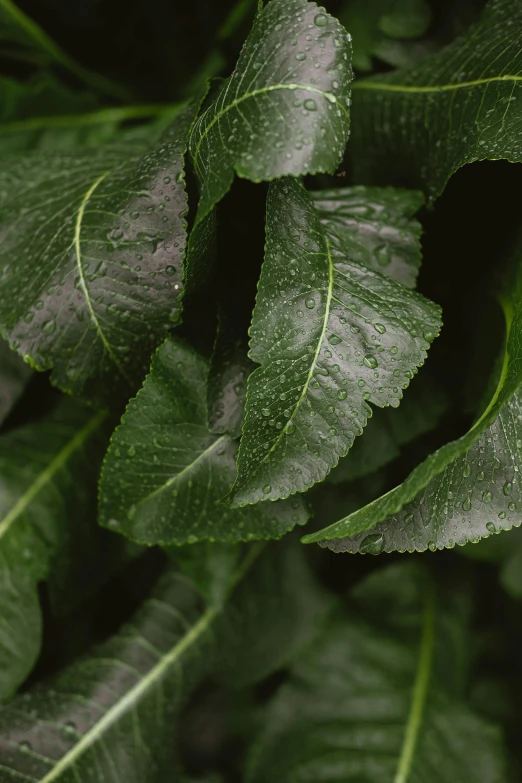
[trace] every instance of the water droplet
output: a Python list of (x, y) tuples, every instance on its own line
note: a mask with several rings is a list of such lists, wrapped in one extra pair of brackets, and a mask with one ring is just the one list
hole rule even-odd
[(42, 326), (42, 330), (45, 334), (50, 335), (54, 333), (56, 329), (56, 321), (53, 319), (51, 319), (45, 322), (44, 322)]
[(366, 536), (363, 540), (360, 545), (360, 552), (364, 554), (368, 554), (377, 555), (383, 551), (385, 543), (383, 535), (378, 533)]
[(512, 482), (506, 482), (503, 487), (503, 491), (506, 496), (507, 496), (511, 495), (513, 487), (513, 486)]
[(508, 509), (511, 511), (515, 511), (516, 509), (516, 505), (514, 502), (510, 502), (508, 505)]
[(314, 21), (315, 25), (321, 27), (323, 27), (327, 25), (328, 21), (328, 17), (324, 13), (320, 13), (315, 16)]
[(471, 466), (466, 462), (463, 469), (463, 475), (466, 479), (467, 478), (470, 476), (471, 472)]
[(378, 364), (377, 360), (375, 358), (372, 354), (368, 354), (364, 357), (363, 361), (366, 366), (372, 369), (373, 369), (377, 368)]
[(346, 391), (342, 389), (338, 391), (337, 395), (338, 399), (343, 400), (345, 400), (346, 399), (348, 395)]
[(309, 309), (314, 309), (315, 307), (315, 299), (311, 297), (308, 297), (305, 302), (305, 306)]
[(493, 497), (491, 491), (487, 490), (485, 491), (484, 491), (482, 495), (482, 499), (484, 503), (488, 503), (492, 501)]
[(23, 752), (27, 752), (32, 750), (32, 746), (31, 745), (28, 741), (24, 740), (20, 742), (18, 746), (19, 750)]
[(263, 493), (265, 494), (269, 494), (272, 490), (272, 489), (271, 485), (268, 484), (263, 487)]
[(128, 456), (132, 457), (136, 455), (136, 449), (134, 445), (131, 445), (127, 450), (127, 452)]
[(306, 54), (303, 52), (298, 52), (295, 56), (298, 61), (304, 61), (306, 58)]
[(494, 523), (490, 521), (486, 523), (486, 526), (487, 530), (491, 533), (495, 533), (496, 532), (496, 528)]
[(437, 547), (435, 542), (434, 541), (430, 541), (429, 540), (428, 545), (429, 550), (433, 552), (436, 551)]
[(295, 431), (296, 430), (296, 426), (292, 423), (294, 422), (289, 422), (286, 428), (286, 432), (288, 435), (292, 435)]
[(404, 519), (405, 523), (409, 524), (413, 522), (414, 520), (414, 515), (410, 513), (406, 515)]
[(468, 511), (471, 509), (471, 500), (468, 494), (468, 497), (463, 501), (462, 506), (463, 510)]
[(328, 342), (332, 345), (336, 345), (342, 342), (341, 338), (334, 334), (331, 334), (328, 339)]
[(311, 99), (306, 99), (303, 104), (304, 108), (309, 111), (316, 111), (317, 107), (315, 100)]
[(171, 265), (167, 265), (169, 266), (166, 266), (165, 271), (168, 275), (174, 275), (176, 271), (175, 267)]
[(379, 323), (375, 323), (374, 326), (374, 327), (378, 333), (383, 334), (386, 332), (386, 328), (383, 324)]

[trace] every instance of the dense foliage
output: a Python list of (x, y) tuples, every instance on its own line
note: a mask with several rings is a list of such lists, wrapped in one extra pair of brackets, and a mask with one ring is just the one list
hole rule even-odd
[(517, 653), (522, 624), (522, 281), (522, 230), (518, 207), (522, 157), (522, 4), (516, 0), (333, 0), (324, 8), (308, 0), (197, 0), (182, 9), (176, 0), (0, 0), (0, 783), (239, 783), (514, 783), (522, 779), (522, 676)]

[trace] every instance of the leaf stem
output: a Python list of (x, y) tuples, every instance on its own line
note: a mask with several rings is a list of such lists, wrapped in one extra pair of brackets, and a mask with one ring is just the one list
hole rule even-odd
[(413, 690), (412, 700), (398, 766), (393, 783), (407, 783), (413, 762), (415, 750), (417, 745), (431, 673), (434, 641), (435, 610), (436, 606), (434, 586), (430, 584), (426, 598), (418, 664)]

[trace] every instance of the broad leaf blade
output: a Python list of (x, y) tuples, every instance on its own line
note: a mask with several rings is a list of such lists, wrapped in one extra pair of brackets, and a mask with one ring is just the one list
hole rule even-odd
[(72, 589), (66, 573), (72, 568), (71, 560), (80, 550), (83, 556), (80, 571), (88, 569), (92, 572), (93, 563), (89, 556), (93, 541), (100, 533), (95, 524), (96, 513), (95, 492), (97, 473), (106, 442), (102, 426), (106, 414), (93, 412), (66, 400), (47, 420), (8, 432), (0, 440), (0, 699), (10, 695), (29, 673), (39, 653), (42, 622), (38, 596), (38, 584), (44, 580), (53, 580), (57, 588), (66, 584)]
[(216, 436), (208, 430), (206, 400), (207, 363), (188, 346), (170, 337), (159, 349), (153, 360), (151, 371), (137, 397), (130, 402), (121, 424), (114, 433), (104, 465), (100, 487), (100, 522), (142, 543), (176, 545), (204, 540), (231, 542), (268, 538), (279, 538), (295, 526), (306, 522), (308, 515), (303, 499), (252, 509), (232, 510), (220, 502), (234, 480), (237, 445), (229, 435)]
[(268, 709), (261, 737), (251, 752), (246, 779), (249, 783), (316, 781), (370, 781), (380, 783), (415, 781), (430, 783), (453, 780), (498, 783), (508, 780), (501, 732), (468, 708), (446, 675), (460, 649), (465, 629), (447, 590), (435, 590), (424, 572), (413, 564), (400, 564), (375, 573), (353, 591), (349, 614), (335, 617), (316, 641), (301, 654), (292, 667), (290, 680), (280, 688)]
[(439, 449), (416, 468), (404, 482), (383, 496), (329, 527), (303, 539), (307, 543), (324, 542), (333, 550), (377, 554), (383, 551), (421, 551), (465, 544), (520, 525), (522, 502), (519, 474), (522, 442), (522, 358), (520, 337), (522, 326), (522, 267), (518, 260), (518, 279), (506, 289), (502, 302), (506, 316), (507, 338), (502, 372), (492, 399), (481, 417), (465, 435)]
[[(265, 633), (269, 639), (269, 659), (245, 655), (245, 645), (241, 650), (241, 681), (256, 682), (300, 649), (295, 640), (304, 645), (313, 639), (331, 603), (326, 599), (321, 612), (316, 609), (322, 591), (308, 573), (304, 582), (291, 581), (284, 573), (288, 561), (292, 578), (298, 574), (292, 563), (301, 557), (299, 551), (288, 554), (286, 547), (269, 548), (263, 554), (259, 545), (248, 550), (229, 579), (225, 601), (216, 604), (206, 602), (188, 577), (173, 569), (162, 578), (152, 596), (120, 632), (47, 683), (19, 697), (0, 711), (0, 761), (3, 783), (17, 783), (21, 778), (48, 783), (96, 783), (115, 775), (128, 783), (163, 783), (172, 778), (176, 760), (177, 719), (180, 706), (201, 677), (219, 669), (227, 657), (227, 646), (236, 657), (236, 641), (244, 637), (255, 651)], [(280, 620), (274, 629), (262, 619), (277, 604)], [(315, 608), (311, 614), (306, 607), (310, 599)], [(265, 593), (255, 590), (262, 583)]]
[(202, 220), (230, 188), (234, 174), (256, 181), (269, 180), (288, 174), (295, 175), (334, 170), (341, 161), (349, 130), (349, 102), (351, 75), (351, 56), (350, 39), (339, 23), (314, 3), (303, 0), (271, 0), (258, 14), (240, 55), (234, 72), (217, 97), (197, 121), (191, 134), (190, 149), (201, 185), (201, 195), (197, 220)]
[(298, 181), (289, 178), (271, 185), (268, 196), (266, 251), (251, 328), (250, 358), (262, 365), (249, 377), (246, 415), (238, 461), (238, 477), (231, 496), (234, 504), (254, 503), (261, 500), (283, 498), (306, 489), (323, 478), (352, 445), (371, 415), (370, 402), (380, 407), (397, 405), (440, 327), (438, 306), (386, 277), (351, 259), (349, 251), (344, 256), (338, 246), (334, 251), (308, 193)]
[(32, 373), (30, 367), (26, 364), (11, 350), (5, 342), (0, 340), (0, 424), (1, 424), (22, 392)]
[(421, 193), (405, 189), (356, 186), (309, 192), (310, 196), (330, 242), (333, 252), (345, 255), (371, 269), (387, 276), (409, 288), (414, 288), (421, 263), (421, 249), (420, 245), (421, 225), (414, 217), (425, 201)]
[(186, 237), (185, 215), (187, 207), (183, 170), (183, 152), (193, 112), (189, 109), (176, 119), (168, 132), (147, 152), (143, 141), (131, 141), (83, 154), (32, 154), (4, 162), (0, 178), (0, 236), (2, 243), (0, 258), (0, 327), (12, 346), (40, 369), (53, 369), (52, 380), (64, 390), (110, 400), (123, 392), (128, 396), (145, 372), (152, 350), (180, 316), (183, 260)]
[(516, 0), (490, 0), (480, 18), (467, 34), (416, 67), (359, 81), (354, 88), (352, 152), (357, 178), (364, 181), (404, 181), (424, 188), (432, 198), (440, 194), (450, 176), (463, 165), (478, 160), (503, 158), (515, 162), (522, 162), (522, 148), (520, 140), (520, 96), (522, 88), (522, 61), (520, 55), (519, 31), (522, 24), (522, 5)]
[(351, 481), (374, 472), (398, 457), (402, 447), (436, 427), (446, 407), (446, 401), (441, 392), (437, 389), (433, 378), (426, 376), (421, 372), (420, 376), (414, 379), (405, 399), (397, 409), (388, 408), (375, 410), (364, 431), (362, 436), (356, 439), (352, 448), (346, 457), (342, 458), (337, 466), (327, 477), (326, 481), (336, 484)]

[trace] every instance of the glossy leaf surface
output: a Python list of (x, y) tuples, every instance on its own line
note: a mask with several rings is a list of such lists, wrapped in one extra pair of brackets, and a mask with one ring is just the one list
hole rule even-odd
[(131, 393), (143, 376), (153, 349), (180, 316), (183, 260), (186, 237), (185, 215), (187, 208), (183, 170), (183, 155), (192, 113), (190, 109), (178, 117), (164, 136), (151, 147), (142, 140), (112, 145), (85, 154), (63, 153), (36, 154), (10, 158), (3, 164), (0, 176), (0, 326), (11, 345), (40, 369), (53, 369), (52, 379), (60, 388), (92, 397), (112, 400), (116, 394)]
[(480, 418), (464, 436), (447, 444), (431, 455), (414, 470), (403, 483), (365, 507), (323, 530), (304, 539), (307, 543), (323, 542), (336, 551), (358, 551), (376, 554), (382, 551), (421, 551), (465, 544), (520, 525), (522, 500), (519, 472), (522, 461), (522, 405), (521, 336), (522, 322), (521, 269), (518, 261), (518, 279), (504, 291), (502, 303), (506, 318), (507, 335), (502, 372), (490, 403)]
[(264, 729), (249, 758), (247, 783), (300, 783), (306, 781), (371, 781), (375, 783), (437, 783), (454, 780), (503, 783), (508, 780), (500, 731), (469, 710), (444, 666), (450, 661), (461, 660), (464, 630), (452, 596), (430, 584), (426, 573), (413, 563), (391, 566), (372, 575), (352, 591), (348, 615), (337, 615), (320, 636), (294, 663), (289, 681), (281, 686), (266, 714)]
[(216, 98), (197, 121), (191, 134), (190, 149), (201, 185), (201, 196), (197, 219), (201, 220), (230, 188), (234, 174), (254, 181), (269, 180), (289, 174), (297, 176), (322, 171), (333, 172), (341, 160), (348, 136), (351, 71), (351, 54), (350, 39), (338, 21), (314, 3), (303, 0), (270, 0), (258, 13), (232, 75)]
[(217, 436), (208, 431), (206, 397), (207, 363), (185, 344), (170, 338), (160, 348), (154, 358), (151, 371), (137, 397), (131, 401), (120, 425), (113, 436), (104, 466), (100, 487), (100, 517), (102, 524), (124, 533), (135, 541), (150, 544), (182, 544), (205, 540), (233, 542), (267, 538), (279, 538), (296, 525), (306, 522), (308, 515), (305, 503), (300, 499), (241, 510), (230, 509), (221, 502), (234, 480), (237, 445), (229, 435)]
[(490, 0), (479, 19), (467, 34), (412, 69), (405, 69), (359, 81), (354, 89), (352, 153), (358, 179), (364, 181), (396, 181), (400, 178), (423, 188), (433, 197), (440, 194), (450, 176), (462, 166), (475, 160), (504, 159), (514, 162), (522, 162), (522, 148), (520, 140), (522, 65), (519, 35), (522, 22), (522, 5), (516, 0)]
[(261, 365), (248, 380), (246, 415), (238, 461), (238, 476), (231, 495), (234, 505), (284, 497), (305, 490), (324, 477), (348, 451), (371, 415), (370, 402), (380, 407), (397, 406), (417, 367), (423, 363), (429, 344), (440, 329), (439, 307), (389, 278), (340, 253), (340, 244), (334, 250), (307, 192), (299, 182), (289, 178), (271, 185), (268, 197), (265, 258), (251, 327), (250, 357)]

